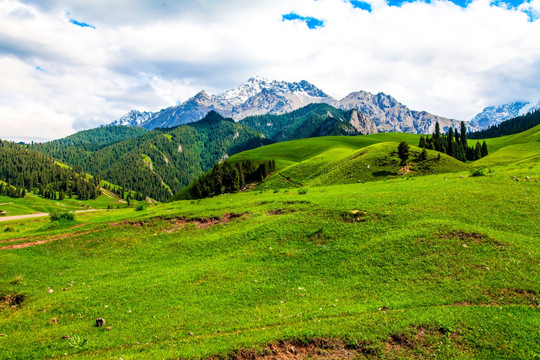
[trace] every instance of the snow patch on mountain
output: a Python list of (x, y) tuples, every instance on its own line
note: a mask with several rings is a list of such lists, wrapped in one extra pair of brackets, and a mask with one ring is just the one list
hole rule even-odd
[(109, 124), (111, 126), (125, 126), (140, 127), (144, 123), (150, 120), (155, 113), (149, 112), (141, 112), (136, 110), (132, 110), (117, 120)]
[[(514, 102), (496, 106), (491, 106), (484, 108), (481, 112), (471, 119), (470, 124), (472, 127), (476, 127), (480, 129), (485, 129), (491, 126), (500, 124), (502, 122), (510, 119), (527, 112), (533, 108), (529, 102), (519, 101), (518, 102)], [(540, 104), (535, 105), (539, 106)]]

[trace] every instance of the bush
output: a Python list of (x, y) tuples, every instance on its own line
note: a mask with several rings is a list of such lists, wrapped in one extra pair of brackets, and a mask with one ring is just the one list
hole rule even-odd
[(135, 208), (135, 211), (141, 211), (145, 210), (145, 207), (143, 203), (139, 203)]
[(298, 194), (301, 195), (305, 195), (307, 193), (307, 189), (302, 188), (298, 190)]
[(49, 216), (51, 221), (73, 221), (75, 218), (75, 213), (71, 211), (55, 210), (49, 214)]
[(471, 170), (471, 177), (475, 177), (486, 176), (485, 172), (483, 168), (481, 168), (477, 169)]

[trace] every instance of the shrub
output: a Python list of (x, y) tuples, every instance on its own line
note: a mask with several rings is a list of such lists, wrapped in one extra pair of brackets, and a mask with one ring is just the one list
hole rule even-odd
[(136, 205), (135, 210), (136, 211), (141, 211), (145, 210), (145, 205), (142, 203), (140, 203)]
[(475, 177), (486, 176), (485, 172), (483, 168), (478, 168), (480, 169), (475, 169), (471, 170), (471, 177)]
[(307, 189), (303, 188), (302, 188), (298, 190), (298, 194), (301, 195), (305, 195), (307, 193)]
[(75, 213), (71, 211), (57, 210), (53, 210), (49, 215), (51, 221), (71, 221), (75, 219)]
[(4, 230), (4, 232), (14, 232), (15, 230), (13, 226), (6, 226)]

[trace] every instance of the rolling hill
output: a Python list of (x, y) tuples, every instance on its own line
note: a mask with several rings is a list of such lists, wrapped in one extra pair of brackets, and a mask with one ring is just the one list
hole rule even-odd
[[(271, 176), (255, 191), (227, 194), (195, 201), (179, 201), (155, 206), (140, 212), (127, 209), (78, 215), (75, 221), (52, 224), (46, 219), (10, 221), (13, 232), (0, 232), (0, 352), (5, 358), (22, 359), (162, 358), (183, 359), (279, 357), (385, 359), (534, 359), (538, 352), (540, 291), (538, 214), (540, 210), (540, 171), (537, 158), (529, 157), (499, 166), (496, 158), (508, 156), (515, 146), (529, 147), (529, 154), (538, 156), (538, 128), (503, 139), (487, 139), (493, 151), (479, 162), (489, 162), (492, 171), (474, 177), (475, 162), (460, 169), (435, 168), (436, 173), (424, 176), (399, 176), (382, 181), (329, 185), (349, 180), (343, 167), (368, 173), (377, 161), (389, 156), (399, 140), (416, 143), (419, 136), (407, 134), (376, 134), (367, 136), (312, 138), (274, 144), (234, 155), (230, 160), (275, 158), (277, 171), (290, 172), (303, 182), (302, 188), (284, 188)], [(319, 163), (331, 170), (319, 173), (312, 165)], [(97, 318), (104, 318), (105, 326), (96, 326)], [(392, 163), (387, 169), (397, 171)]]
[[(399, 133), (383, 133), (365, 136), (347, 137), (326, 137), (298, 140), (274, 144), (240, 153), (230, 158), (231, 162), (239, 161), (247, 159), (264, 160), (272, 159), (276, 160), (276, 172), (265, 181), (263, 186), (269, 188), (280, 188), (348, 184), (394, 178), (400, 174), (399, 158), (397, 156), (397, 146), (400, 141), (406, 141), (410, 144), (418, 143), (419, 135)], [(411, 154), (407, 176), (413, 176), (462, 171), (470, 169), (468, 165), (444, 154), (438, 160), (439, 152), (428, 150), (427, 160), (421, 161), (417, 158), (422, 150), (411, 145)]]

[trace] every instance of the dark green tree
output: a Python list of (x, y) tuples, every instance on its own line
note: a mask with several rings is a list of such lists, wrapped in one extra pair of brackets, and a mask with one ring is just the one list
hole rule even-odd
[(403, 141), (399, 144), (398, 149), (398, 156), (400, 159), (401, 160), (400, 165), (402, 166), (406, 166), (407, 162), (408, 159), (410, 154), (409, 149), (409, 145), (404, 141)]
[(464, 121), (462, 121), (461, 124), (461, 136), (460, 141), (464, 148), (467, 148), (467, 134), (466, 136), (467, 131), (466, 126)]
[(486, 142), (485, 141), (482, 143), (481, 152), (481, 156), (484, 157), (488, 155), (488, 150)]

